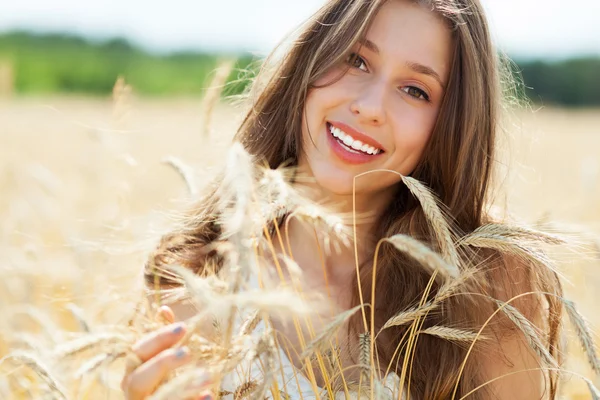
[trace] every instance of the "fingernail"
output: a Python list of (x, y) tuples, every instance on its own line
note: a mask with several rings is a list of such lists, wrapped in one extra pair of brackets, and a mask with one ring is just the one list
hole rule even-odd
[(172, 331), (173, 333), (178, 334), (182, 332), (184, 328), (183, 324), (177, 324), (177, 325)]
[(189, 351), (187, 347), (182, 347), (177, 349), (175, 354), (176, 358), (180, 359), (185, 357), (188, 355)]

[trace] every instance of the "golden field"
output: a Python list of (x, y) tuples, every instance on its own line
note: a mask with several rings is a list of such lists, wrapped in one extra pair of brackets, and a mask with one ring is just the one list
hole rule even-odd
[[(204, 182), (223, 159), (229, 139), (241, 115), (229, 105), (217, 106), (208, 131), (197, 99), (138, 99), (121, 96), (118, 100), (81, 98), (26, 98), (0, 99), (0, 283), (0, 358), (16, 347), (34, 347), (41, 353), (77, 330), (102, 331), (102, 326), (127, 323), (142, 289), (140, 273), (147, 253), (190, 200), (184, 180), (166, 160), (182, 164), (198, 183)], [(600, 298), (600, 133), (600, 110), (541, 109), (514, 112), (507, 124), (509, 159), (502, 171), (507, 172), (499, 202), (504, 203), (522, 220), (578, 233), (579, 252), (558, 254), (568, 297), (575, 301), (596, 332), (600, 326), (596, 305)], [(575, 340), (569, 339), (570, 358), (566, 368), (592, 377)], [(567, 378), (564, 393), (568, 399), (590, 399), (585, 383), (575, 378)], [(118, 398), (118, 374), (106, 372), (102, 379), (115, 390), (106, 394), (106, 398)], [(10, 388), (0, 374), (0, 399), (10, 395)], [(15, 371), (0, 365), (0, 371), (8, 377)], [(34, 390), (19, 398), (38, 397)]]

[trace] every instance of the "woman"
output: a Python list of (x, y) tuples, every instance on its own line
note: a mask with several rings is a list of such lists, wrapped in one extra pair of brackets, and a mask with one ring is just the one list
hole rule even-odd
[[(502, 93), (499, 64), (479, 0), (331, 0), (314, 16), (265, 82), (257, 80), (251, 109), (235, 137), (252, 156), (274, 169), (286, 163), (296, 168), (297, 178), (293, 186), (316, 202), (328, 201), (336, 212), (371, 215), (356, 226), (354, 234), (355, 245), (323, 257), (313, 233), (294, 220), (280, 226), (310, 288), (328, 292), (338, 312), (362, 303), (370, 304), (371, 293), (378, 293), (373, 315), (356, 313), (347, 323), (347, 338), (356, 338), (374, 325), (376, 333), (395, 315), (416, 305), (427, 290), (433, 297), (442, 287), (432, 273), (392, 245), (382, 245), (377, 252), (376, 291), (372, 289), (374, 252), (380, 239), (402, 233), (425, 242), (435, 250), (444, 251), (421, 206), (400, 176), (409, 176), (428, 185), (452, 218), (452, 233), (461, 238), (492, 221), (488, 211)], [(463, 247), (454, 262), (464, 268), (477, 265), (476, 272), (434, 312), (426, 314), (422, 328), (441, 325), (459, 327), (477, 332), (483, 325), (488, 340), (473, 349), (430, 335), (420, 335), (411, 353), (395, 353), (411, 325), (396, 325), (381, 331), (374, 345), (380, 365), (402, 375), (403, 362), (409, 358), (410, 374), (404, 373), (404, 394), (416, 399), (476, 398), (521, 399), (555, 398), (557, 375), (542, 370), (540, 356), (528, 344), (527, 339), (511, 320), (498, 314), (490, 324), (485, 322), (501, 302), (508, 302), (542, 331), (548, 353), (556, 357), (561, 306), (553, 296), (521, 295), (533, 291), (562, 294), (558, 277), (541, 263), (509, 256), (497, 250)], [(148, 282), (154, 282), (156, 270), (175, 262), (197, 271), (202, 271), (213, 253), (206, 252), (207, 245), (220, 239), (221, 229), (218, 219), (219, 192), (214, 188), (207, 193), (184, 231), (167, 234), (147, 265)], [(169, 371), (189, 361), (185, 350), (171, 348), (183, 335), (185, 325), (171, 325), (144, 338), (133, 347), (143, 365), (127, 371), (122, 386), (129, 398), (143, 398), (153, 392)], [(273, 320), (273, 326), (290, 339), (294, 348), (301, 348), (294, 328)], [(176, 305), (173, 310), (162, 308), (162, 315), (171, 321), (189, 316), (190, 310)], [(341, 353), (345, 364), (357, 359), (351, 339)], [(292, 357), (292, 362), (300, 367), (300, 360)]]

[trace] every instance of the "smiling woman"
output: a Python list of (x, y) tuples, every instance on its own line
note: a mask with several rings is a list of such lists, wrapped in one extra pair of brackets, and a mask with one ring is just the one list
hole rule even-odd
[[(537, 242), (557, 242), (541, 233), (500, 223), (489, 214), (496, 139), (502, 106), (501, 64), (492, 45), (484, 12), (478, 0), (330, 0), (310, 19), (298, 38), (280, 58), (269, 57), (250, 94), (250, 108), (235, 138), (259, 165), (267, 166), (269, 172), (256, 173), (267, 181), (274, 170), (286, 164), (293, 172), (286, 192), (303, 194), (308, 200), (327, 205), (330, 212), (355, 216), (348, 226), (354, 233), (353, 244), (335, 253), (324, 253), (324, 239), (294, 216), (307, 204), (288, 196), (274, 216), (264, 215), (264, 240), (235, 241), (223, 209), (247, 197), (224, 198), (223, 177), (240, 171), (223, 171), (194, 206), (184, 227), (165, 236), (147, 262), (146, 275), (149, 284), (172, 285), (168, 264), (180, 264), (200, 274), (224, 273), (228, 260), (241, 259), (230, 250), (241, 243), (252, 243), (251, 257), (267, 264), (267, 275), (277, 270), (279, 258), (291, 255), (302, 271), (302, 288), (329, 296), (333, 317), (366, 303), (371, 311), (349, 317), (340, 335), (335, 374), (317, 373), (307, 366), (305, 338), (323, 328), (319, 315), (293, 327), (273, 316), (267, 320), (280, 335), (286, 352), (280, 356), (283, 375), (271, 392), (273, 398), (283, 398), (278, 390), (295, 382), (300, 389), (287, 391), (294, 398), (319, 398), (320, 391), (348, 390), (349, 383), (365, 386), (364, 375), (375, 394), (385, 378), (396, 374), (398, 390), (413, 399), (479, 398), (519, 399), (554, 398), (557, 392), (557, 375), (552, 367), (559, 352), (558, 342), (561, 313), (561, 284)], [(171, 369), (185, 362), (186, 354), (168, 349), (176, 340), (165, 341), (163, 331), (148, 335), (134, 349), (141, 367), (128, 369), (122, 385), (129, 398), (142, 398), (152, 393)], [(174, 315), (166, 309), (169, 321), (191, 315), (193, 311), (178, 303)], [(278, 278), (294, 285), (297, 274), (278, 271)], [(265, 367), (265, 375), (273, 379), (273, 371)], [(254, 380), (239, 385), (248, 390)]]
[[(440, 110), (453, 54), (453, 41), (450, 29), (444, 19), (417, 4), (392, 0), (383, 5), (363, 39), (352, 47), (347, 63), (332, 68), (314, 83), (315, 88), (307, 96), (303, 131), (303, 151), (298, 162), (298, 167), (314, 177), (326, 198), (331, 200), (341, 196), (350, 204), (355, 176), (368, 170), (383, 169), (396, 171), (403, 175), (410, 175), (417, 165), (429, 140)], [(356, 181), (356, 195), (372, 210), (380, 214), (393, 197), (401, 178), (397, 175), (382, 172), (371, 174), (369, 178)], [(368, 154), (362, 151), (363, 143), (372, 146), (376, 152)], [(331, 128), (339, 129), (337, 138)]]

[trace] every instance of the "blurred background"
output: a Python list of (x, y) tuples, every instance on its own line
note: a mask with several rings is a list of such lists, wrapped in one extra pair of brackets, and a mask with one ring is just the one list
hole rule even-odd
[[(231, 136), (243, 115), (233, 104), (214, 102), (220, 95), (210, 88), (228, 80), (224, 94), (239, 94), (247, 83), (243, 69), (253, 69), (275, 44), (321, 6), (322, 0), (174, 0), (159, 2), (135, 0), (82, 1), (78, 0), (0, 0), (0, 245), (0, 358), (14, 349), (48, 349), (77, 332), (100, 332), (128, 321), (141, 295), (141, 269), (160, 236), (177, 222), (177, 211), (186, 207), (223, 159)], [(503, 130), (509, 162), (500, 164), (503, 192), (499, 198), (522, 221), (535, 227), (572, 233), (578, 244), (576, 251), (559, 250), (556, 255), (568, 298), (573, 299), (598, 333), (597, 291), (600, 284), (600, 22), (600, 3), (595, 0), (483, 0), (497, 47), (515, 61), (514, 71), (523, 74), (518, 95), (531, 100), (531, 106), (511, 109)], [(0, 398), (42, 398), (34, 376), (22, 377), (0, 363)], [(76, 398), (118, 398), (121, 369), (107, 370), (99, 383), (89, 379)], [(568, 369), (593, 377), (576, 340), (570, 332)], [(565, 386), (565, 399), (590, 399), (586, 384), (574, 377)], [(73, 387), (62, 367), (50, 357), (45, 361), (67, 387)], [(225, 62), (234, 62), (234, 69), (215, 69)]]
[[(288, 1), (264, 0), (249, 2), (240, 0), (147, 2), (140, 0), (115, 1), (109, 0), (88, 4), (73, 0), (43, 2), (36, 0), (15, 1), (0, 4), (0, 79), (2, 92), (22, 94), (73, 93), (104, 95), (110, 92), (116, 76), (123, 75), (140, 94), (156, 96), (177, 95), (201, 95), (209, 74), (220, 56), (240, 56), (238, 66), (246, 66), (251, 59), (263, 57), (280, 40), (320, 6), (323, 0)], [(592, 0), (577, 0), (566, 4), (557, 0), (507, 0), (501, 1), (483, 0), (498, 47), (516, 61), (525, 81), (527, 95), (537, 102), (569, 106), (591, 106), (600, 104), (600, 80), (596, 77), (600, 69), (600, 5)]]

